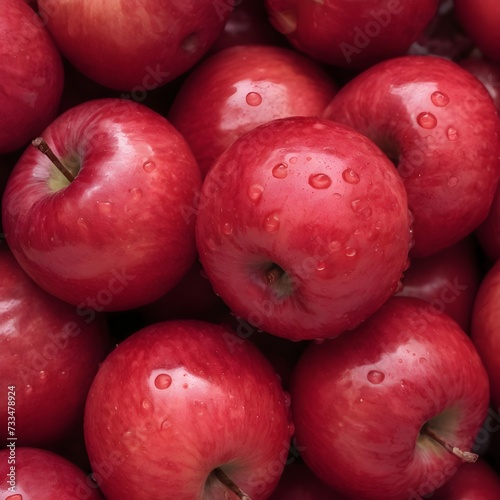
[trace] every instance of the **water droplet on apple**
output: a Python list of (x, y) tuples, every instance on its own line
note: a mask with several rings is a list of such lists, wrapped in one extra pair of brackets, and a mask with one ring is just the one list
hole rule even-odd
[(26, 385), (25, 390), (25, 395), (29, 396), (29, 395), (33, 393), (33, 389), (31, 385), (27, 384), (29, 385)]
[(226, 235), (231, 235), (233, 231), (233, 229), (230, 223), (227, 222), (222, 225), (222, 232)]
[(42, 370), (39, 373), (39, 375), (40, 379), (45, 380), (47, 376), (46, 371)]
[(207, 245), (210, 250), (213, 251), (216, 249), (217, 245), (213, 236), (210, 236), (207, 240)]
[(200, 44), (199, 39), (197, 33), (193, 33), (188, 36), (181, 42), (181, 46), (182, 50), (186, 52), (191, 54), (196, 52)]
[(291, 397), (289, 392), (285, 391), (284, 392), (284, 404), (286, 408), (289, 408), (291, 405)]
[(182, 389), (187, 389), (188, 388), (188, 384), (186, 383), (184, 383), (182, 387), (184, 388)]
[(109, 202), (99, 202), (98, 200), (97, 204), (100, 212), (104, 215), (110, 215), (112, 207), (111, 203)]
[(167, 389), (171, 385), (172, 381), (171, 375), (164, 373), (163, 374), (159, 374), (155, 379), (154, 383), (156, 387), (157, 388), (161, 390)]
[(448, 104), (450, 100), (448, 96), (440, 91), (436, 91), (431, 94), (431, 100), (434, 105), (438, 107), (444, 107)]
[(349, 183), (350, 184), (356, 184), (360, 182), (360, 177), (354, 170), (350, 169), (347, 169), (343, 171), (342, 176), (345, 182)]
[(339, 251), (341, 247), (341, 243), (339, 241), (333, 240), (328, 244), (328, 249), (330, 252), (334, 252)]
[(264, 227), (265, 231), (270, 233), (275, 232), (279, 229), (280, 225), (280, 221), (278, 215), (276, 214), (272, 214), (265, 218), (264, 223)]
[(143, 163), (143, 168), (146, 173), (152, 173), (156, 168), (156, 164), (152, 161), (147, 161)]
[(142, 400), (141, 405), (142, 409), (146, 411), (151, 411), (152, 407), (152, 403), (147, 399), (146, 398)]
[(143, 193), (141, 189), (139, 188), (132, 188), (130, 191), (130, 193), (132, 197), (134, 200), (138, 200), (141, 198), (142, 198)]
[(448, 180), (448, 185), (451, 187), (453, 187), (457, 185), (458, 183), (458, 178), (454, 176), (451, 176)]
[(420, 364), (425, 364), (427, 361), (428, 360), (424, 357), (420, 357), (419, 360)]
[(449, 127), (447, 130), (446, 134), (448, 139), (453, 142), (457, 140), (458, 140), (458, 133), (456, 129), (452, 127)]
[(273, 167), (272, 172), (273, 177), (277, 178), (278, 179), (283, 179), (287, 177), (288, 171), (288, 165), (285, 163), (279, 163)]
[(372, 213), (372, 209), (369, 207), (365, 207), (361, 212), (361, 213), (365, 219), (369, 219), (371, 217)]
[(363, 397), (362, 399), (361, 397), (359, 400), (360, 403), (363, 403), (364, 401)]
[(378, 220), (379, 221), (376, 221), (374, 226), (376, 230), (380, 230), (382, 226), (382, 221)]
[(252, 184), (248, 189), (247, 193), (250, 200), (254, 201), (258, 201), (261, 197), (264, 191), (264, 187), (259, 184)]
[(324, 261), (319, 261), (316, 263), (316, 267), (317, 271), (322, 271), (326, 269), (326, 262)]
[(20, 494), (16, 493), (12, 495), (7, 496), (5, 500), (23, 500), (23, 496)]
[(431, 129), (435, 128), (437, 124), (437, 120), (436, 118), (432, 113), (428, 112), (421, 112), (417, 117), (417, 122), (422, 128), (427, 129)]
[(367, 378), (370, 383), (375, 384), (379, 384), (383, 382), (385, 378), (385, 374), (377, 370), (372, 370), (367, 374)]
[(357, 212), (359, 211), (361, 207), (360, 208), (361, 200), (359, 199), (355, 199), (357, 200), (353, 200), (351, 203), (352, 210), (355, 212)]
[(309, 178), (309, 183), (313, 188), (318, 189), (326, 189), (331, 186), (332, 180), (331, 182), (331, 178), (327, 175), (322, 173), (317, 173), (319, 174), (312, 174)]
[(260, 94), (256, 92), (249, 92), (246, 96), (246, 101), (248, 105), (253, 106), (257, 106), (261, 104), (262, 102), (262, 98)]
[(346, 256), (349, 257), (354, 257), (356, 254), (357, 253), (355, 249), (351, 247), (347, 247), (345, 253)]
[(398, 359), (399, 364), (400, 363), (403, 363), (403, 359)]
[(290, 158), (289, 161), (292, 164), (296, 164), (298, 160), (298, 158), (294, 156)]
[(162, 431), (166, 430), (172, 426), (172, 425), (166, 418), (165, 421), (164, 419), (160, 425), (160, 430)]
[(341, 199), (342, 197), (343, 196), (339, 193), (333, 193), (332, 196), (332, 198), (337, 199)]

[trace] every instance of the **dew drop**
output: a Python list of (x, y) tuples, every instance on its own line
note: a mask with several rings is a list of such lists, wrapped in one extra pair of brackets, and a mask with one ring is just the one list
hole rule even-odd
[(146, 411), (150, 411), (152, 408), (152, 403), (147, 399), (143, 399), (141, 403), (141, 405), (142, 409)]
[(316, 263), (316, 267), (317, 271), (322, 271), (326, 269), (326, 262), (324, 261), (319, 261)]
[(332, 196), (332, 198), (337, 199), (341, 199), (342, 197), (343, 196), (339, 193), (333, 193)]
[(360, 211), (361, 207), (361, 201), (360, 199), (356, 199), (351, 202), (351, 206), (353, 211), (356, 212)]
[(134, 200), (138, 200), (141, 198), (142, 198), (143, 193), (141, 189), (139, 188), (132, 188), (130, 191), (130, 193), (132, 197)]
[(25, 394), (27, 395), (31, 395), (29, 394), (33, 393), (33, 389), (31, 385), (27, 385), (25, 389)]
[(160, 426), (160, 430), (162, 431), (166, 430), (172, 426), (172, 425), (167, 419), (163, 420)]
[(362, 399), (361, 397), (359, 400), (360, 403), (363, 403), (364, 401), (363, 397)]
[(385, 374), (379, 371), (375, 370), (371, 370), (367, 375), (367, 378), (370, 383), (375, 384), (379, 384), (383, 382), (385, 378)]
[(457, 185), (458, 183), (458, 178), (454, 176), (451, 176), (448, 180), (448, 185), (451, 187), (453, 187)]
[(143, 168), (146, 173), (152, 173), (156, 168), (156, 164), (152, 161), (147, 161), (143, 163)]
[(378, 220), (376, 221), (374, 226), (376, 230), (380, 230), (382, 226), (382, 221)]
[(231, 235), (233, 231), (233, 229), (230, 223), (227, 222), (222, 225), (222, 232), (226, 235)]
[(449, 97), (445, 94), (439, 91), (436, 91), (431, 94), (431, 100), (434, 105), (438, 107), (442, 107), (446, 106), (449, 102)]
[(372, 209), (369, 207), (367, 207), (363, 209), (361, 213), (365, 219), (369, 219), (371, 217), (372, 213)]
[(359, 176), (354, 170), (350, 169), (347, 169), (343, 171), (342, 176), (345, 182), (349, 183), (350, 184), (356, 184), (360, 182), (360, 178)]
[(424, 357), (420, 357), (419, 360), (420, 364), (425, 364), (427, 361), (428, 360)]
[(279, 229), (280, 225), (280, 221), (278, 216), (274, 214), (267, 216), (264, 222), (264, 227), (265, 231), (270, 233), (275, 232)]
[(172, 379), (170, 375), (165, 373), (161, 374), (159, 374), (155, 379), (154, 383), (157, 389), (163, 390), (169, 388), (172, 382)]
[(330, 252), (335, 252), (339, 251), (341, 247), (341, 243), (339, 241), (333, 240), (328, 244), (328, 248)]
[(450, 141), (454, 142), (454, 141), (458, 140), (458, 133), (456, 129), (452, 127), (449, 127), (446, 132), (447, 137)]
[(399, 364), (400, 363), (403, 363), (403, 359), (398, 359)]
[(330, 177), (325, 174), (320, 173), (316, 174), (312, 174), (309, 178), (309, 183), (313, 188), (320, 189), (325, 189), (329, 187), (330, 187), (332, 182)]
[(248, 189), (247, 193), (250, 200), (254, 201), (258, 201), (261, 197), (264, 191), (264, 187), (259, 184), (252, 184)]
[(260, 94), (256, 92), (249, 92), (246, 96), (246, 101), (248, 105), (253, 106), (259, 106), (262, 102), (262, 98)]
[(435, 128), (437, 124), (437, 120), (435, 116), (431, 113), (427, 112), (421, 112), (417, 117), (417, 122), (422, 128), (427, 129), (431, 129)]
[(97, 205), (101, 214), (106, 215), (110, 215), (112, 208), (112, 206), (110, 202), (99, 202), (98, 200)]
[(298, 160), (298, 158), (294, 156), (290, 158), (289, 161), (292, 164), (296, 164)]
[(9, 495), (8, 498), (7, 496), (5, 500), (23, 500), (23, 496), (21, 494), (15, 493), (17, 494)]
[(194, 405), (198, 406), (203, 407), (205, 406), (205, 402), (199, 400), (195, 400), (194, 403)]
[(184, 383), (182, 387), (184, 388), (182, 389), (188, 389), (188, 384), (186, 383)]
[(43, 370), (39, 372), (39, 376), (42, 380), (46, 379), (47, 375), (45, 371)]
[(272, 172), (273, 177), (277, 178), (278, 179), (283, 179), (287, 177), (288, 171), (288, 165), (285, 163), (279, 163), (273, 167)]
[(356, 254), (357, 253), (355, 249), (351, 247), (347, 247), (345, 253), (346, 256), (349, 257), (354, 257)]

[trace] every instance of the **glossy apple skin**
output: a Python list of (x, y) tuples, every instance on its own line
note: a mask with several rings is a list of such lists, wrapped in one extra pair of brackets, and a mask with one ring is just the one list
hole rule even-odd
[(477, 46), (484, 55), (493, 61), (500, 62), (500, 54), (498, 50), (500, 43), (500, 32), (498, 28), (500, 21), (500, 4), (495, 0), (455, 0), (455, 10), (457, 18), (470, 38), (474, 41)]
[(325, 110), (324, 117), (351, 126), (376, 142), (395, 163), (407, 189), (409, 206), (415, 218), (413, 225), (415, 244), (411, 252), (412, 257), (424, 257), (452, 245), (471, 233), (488, 215), (499, 178), (500, 123), (493, 101), (483, 85), (467, 71), (455, 63), (436, 56), (405, 56), (380, 63), (367, 70), (343, 87)]
[(173, 102), (168, 117), (189, 143), (203, 174), (207, 172), (217, 158), (234, 140), (255, 127), (275, 119), (293, 116), (319, 116), (335, 95), (335, 86), (332, 80), (320, 66), (302, 55), (290, 49), (259, 45), (233, 47), (220, 52), (206, 60), (190, 73)]
[(471, 464), (464, 464), (448, 482), (432, 494), (432, 498), (436, 500), (497, 500), (500, 496), (500, 478), (494, 470), (489, 465), (486, 461), (480, 459), (476, 462)]
[(0, 154), (13, 151), (24, 146), (47, 126), (56, 115), (63, 88), (64, 74), (60, 54), (47, 31), (32, 9), (22, 0), (5, 0), (2, 4), (2, 15), (0, 19), (0, 59), (2, 63), (0, 69), (0, 109), (2, 109), (2, 118), (0, 122)]
[(288, 38), (294, 47), (312, 57), (328, 64), (341, 67), (366, 68), (380, 61), (404, 54), (410, 46), (418, 37), (432, 19), (437, 10), (440, 0), (342, 0), (334, 2), (312, 2), (308, 0), (265, 0), (271, 21), (276, 29)]
[(456, 321), (466, 333), (470, 332), (470, 324), (475, 298), (482, 276), (482, 270), (479, 263), (479, 254), (476, 241), (469, 237), (452, 246), (438, 252), (430, 256), (418, 259), (413, 259), (402, 280), (402, 287), (396, 295), (401, 296), (416, 297), (428, 302), (430, 311), (446, 313)]
[[(388, 159), (372, 142), (353, 130), (332, 122), (309, 117), (294, 117), (273, 121), (252, 130), (233, 143), (216, 162), (205, 179), (198, 209), (196, 236), (200, 260), (215, 290), (234, 313), (255, 327), (287, 339), (298, 340), (333, 337), (358, 324), (380, 307), (395, 290), (405, 268), (411, 240), (406, 194), (401, 179)], [(271, 268), (278, 269), (278, 276), (268, 275)]]
[(460, 66), (461, 66), (470, 72), (480, 80), (489, 92), (495, 104), (496, 108), (500, 111), (500, 64), (481, 57), (468, 57), (459, 61)]
[(500, 365), (498, 361), (500, 353), (500, 332), (499, 328), (500, 320), (500, 260), (498, 260), (488, 272), (482, 281), (477, 294), (474, 306), (471, 329), (471, 337), (476, 347), (482, 358), (490, 378), (492, 404), (495, 409), (500, 407)]
[[(46, 446), (68, 435), (81, 422), (87, 392), (100, 363), (106, 355), (110, 346), (104, 317), (96, 315), (92, 318), (82, 318), (73, 307), (51, 296), (35, 284), (19, 266), (4, 242), (0, 246), (0, 273), (2, 277), (0, 289), (0, 380), (3, 386), (15, 386), (16, 406), (16, 432), (24, 446)], [(7, 422), (7, 404), (0, 407), (0, 418), (2, 422)], [(0, 428), (2, 443), (7, 437), (7, 426)]]
[(191, 68), (204, 55), (220, 33), (233, 7), (233, 0), (203, 0), (180, 2), (176, 0), (164, 0), (160, 3), (154, 0), (123, 2), (116, 0), (105, 2), (97, 0), (39, 0), (38, 5), (41, 16), (59, 48), (69, 61), (83, 73), (104, 86), (119, 90), (151, 90), (167, 83)]
[(62, 162), (80, 164), (80, 169), (73, 182), (55, 185), (54, 179), (64, 179), (44, 155), (31, 146), (25, 151), (16, 165), (6, 187), (3, 200), (3, 224), (8, 244), (23, 268), (40, 286), (61, 299), (78, 306), (79, 310), (122, 310), (134, 308), (155, 300), (175, 286), (192, 264), (196, 256), (193, 221), (186, 215), (195, 194), (199, 191), (201, 179), (199, 169), (185, 140), (165, 118), (140, 104), (122, 99), (102, 99), (84, 103), (59, 116), (42, 134)]
[[(256, 348), (218, 325), (190, 320), (178, 320), (151, 325), (130, 336), (115, 349), (101, 366), (89, 393), (86, 408), (84, 429), (87, 448), (96, 479), (109, 500), (176, 498), (180, 500), (214, 500), (225, 497), (225, 488), (209, 474), (219, 466), (253, 499), (262, 500), (268, 497), (278, 481), (286, 461), (293, 426), (290, 419), (289, 397), (283, 390), (271, 365)], [(98, 471), (112, 453), (116, 456), (115, 465), (106, 475)]]
[[(75, 499), (100, 500), (104, 498), (94, 483), (85, 474), (81, 469), (66, 459), (48, 450), (16, 445), (15, 450), (15, 465), (9, 464), (10, 448), (0, 450), (0, 492), (2, 499), (10, 500), (34, 500)], [(10, 485), (8, 476), (11, 466), (15, 467), (15, 480), (16, 484), (14, 492), (9, 489)]]
[[(486, 417), (489, 400), (488, 377), (480, 358), (470, 339), (453, 320), (443, 314), (427, 314), (425, 302), (415, 298), (394, 297), (357, 329), (320, 345), (312, 343), (300, 359), (293, 374), (291, 387), (292, 407), (298, 447), (304, 460), (319, 477), (333, 488), (353, 498), (362, 499), (388, 499), (419, 498), (440, 486), (455, 473), (462, 461), (418, 431), (430, 420), (434, 428), (454, 445), (464, 450), (470, 450), (476, 434)], [(433, 419), (440, 414), (441, 422)]]

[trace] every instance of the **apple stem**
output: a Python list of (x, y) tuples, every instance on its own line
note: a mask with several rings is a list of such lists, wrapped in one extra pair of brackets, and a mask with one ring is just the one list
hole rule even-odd
[(427, 426), (424, 426), (421, 432), (429, 437), (438, 443), (442, 446), (449, 452), (456, 456), (465, 462), (472, 463), (476, 462), (478, 458), (478, 455), (472, 452), (462, 450), (458, 447), (454, 446), (447, 442), (438, 434), (434, 430)]
[(251, 500), (251, 498), (239, 488), (225, 472), (220, 468), (216, 468), (213, 472), (219, 481), (224, 485), (232, 492), (237, 495), (240, 500)]
[(274, 264), (265, 272), (264, 279), (267, 284), (272, 284), (274, 283), (282, 277), (284, 272), (280, 267), (275, 264)]
[(59, 159), (53, 152), (46, 142), (42, 137), (37, 137), (39, 138), (34, 139), (31, 144), (40, 151), (47, 156), (58, 169), (66, 178), (70, 182), (74, 181), (74, 176)]

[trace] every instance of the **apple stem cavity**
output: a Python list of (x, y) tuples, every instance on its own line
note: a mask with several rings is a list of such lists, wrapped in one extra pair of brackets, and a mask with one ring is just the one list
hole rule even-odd
[(218, 467), (213, 472), (216, 478), (225, 486), (232, 492), (237, 495), (240, 500), (251, 500), (251, 498), (238, 487), (232, 480), (222, 469)]
[(37, 137), (39, 138), (34, 139), (31, 144), (40, 151), (48, 157), (51, 161), (70, 183), (76, 178), (73, 175), (68, 169), (59, 159), (54, 153), (46, 142), (42, 137)]
[(275, 264), (271, 264), (273, 265), (268, 269), (266, 271), (264, 275), (264, 279), (266, 283), (270, 285), (275, 283), (281, 279), (285, 273), (285, 271), (279, 266)]
[(473, 463), (477, 461), (478, 455), (472, 452), (462, 450), (458, 447), (454, 446), (449, 443), (431, 428), (425, 424), (421, 431), (422, 434), (426, 435), (438, 443), (442, 446), (449, 452), (459, 458), (464, 462)]

